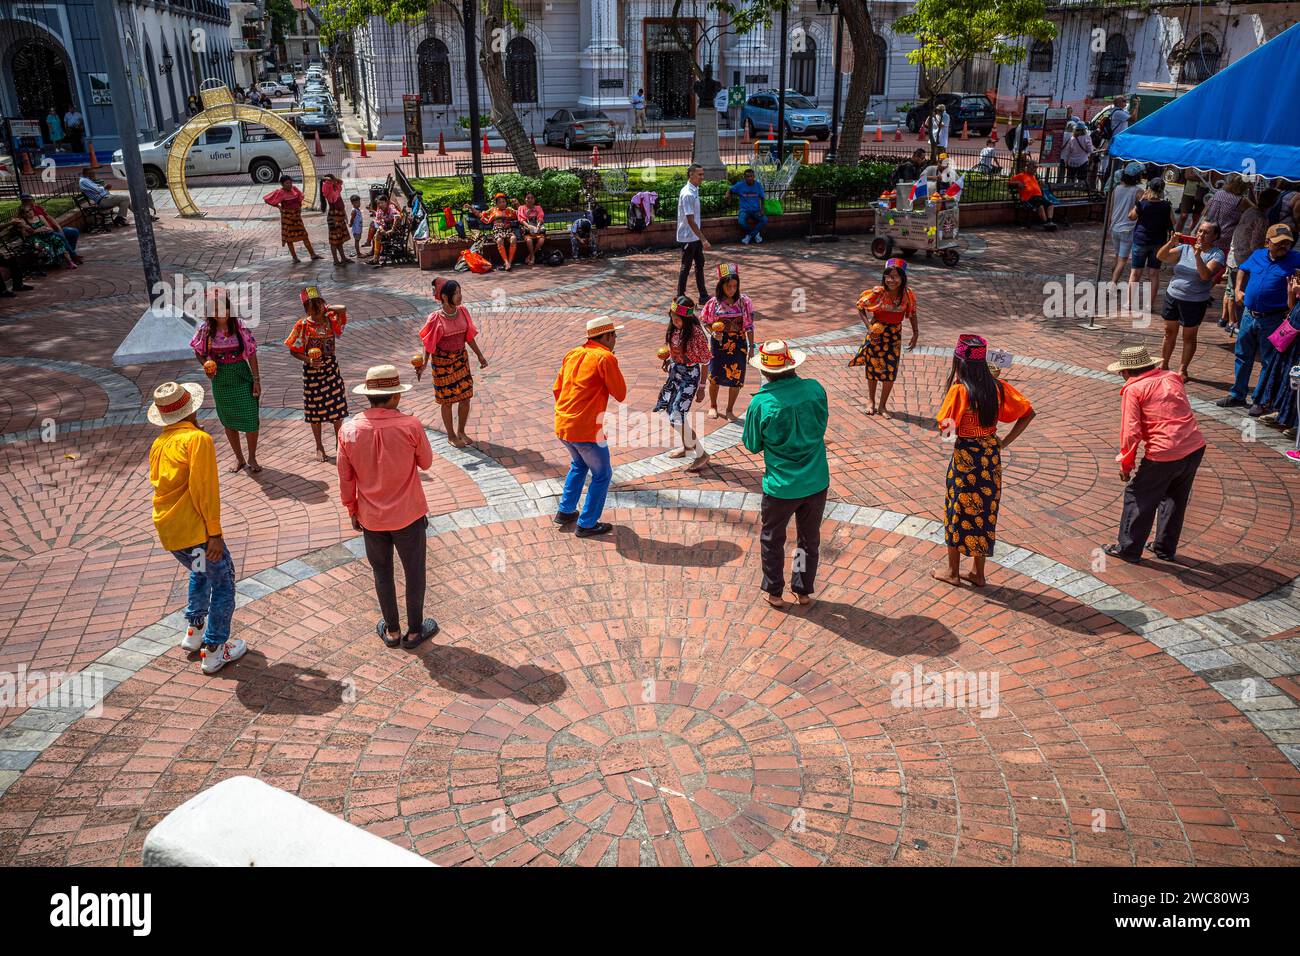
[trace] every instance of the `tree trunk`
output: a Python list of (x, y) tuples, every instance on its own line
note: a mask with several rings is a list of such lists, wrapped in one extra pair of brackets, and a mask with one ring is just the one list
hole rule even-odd
[(497, 38), (503, 37), (506, 24), (504, 12), (504, 0), (488, 0), (482, 28), (482, 40), (479, 53), (480, 67), (489, 93), (493, 123), (505, 142), (519, 170), (525, 176), (536, 177), (540, 175), (540, 167), (529, 137), (515, 111), (505, 73), (504, 58)]
[(870, 11), (864, 2), (840, 2), (839, 8), (849, 35), (853, 51), (853, 66), (846, 96), (836, 161), (836, 165), (856, 165), (860, 155), (866, 113), (876, 69), (876, 49)]

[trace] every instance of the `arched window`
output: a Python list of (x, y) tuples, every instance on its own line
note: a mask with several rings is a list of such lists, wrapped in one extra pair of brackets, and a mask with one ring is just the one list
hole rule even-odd
[(888, 46), (884, 38), (877, 34), (874, 38), (874, 50), (875, 58), (873, 82), (871, 91), (871, 95), (884, 95), (886, 87), (886, 77), (889, 54)]
[(1221, 53), (1217, 42), (1210, 34), (1201, 34), (1188, 44), (1182, 56), (1182, 66), (1179, 76), (1180, 81), (1185, 82), (1198, 83), (1215, 74), (1219, 68)]
[(517, 36), (508, 43), (506, 54), (506, 77), (513, 103), (520, 104), (537, 103), (538, 94), (536, 51), (533, 43), (525, 37)]
[(806, 96), (815, 97), (817, 93), (817, 50), (816, 43), (812, 35), (802, 28), (797, 28), (791, 40), (795, 50), (790, 57), (791, 88)]
[(1051, 40), (1035, 40), (1031, 47), (1028, 60), (1028, 68), (1030, 72), (1046, 73), (1051, 72), (1053, 65), (1053, 44)]
[(421, 42), (417, 50), (419, 89), (422, 101), (426, 104), (445, 105), (452, 103), (450, 58), (447, 47), (442, 40), (430, 37)]
[(1096, 97), (1109, 97), (1124, 93), (1128, 66), (1128, 49), (1126, 39), (1120, 34), (1110, 34), (1106, 40), (1106, 46), (1100, 57), (1097, 76)]

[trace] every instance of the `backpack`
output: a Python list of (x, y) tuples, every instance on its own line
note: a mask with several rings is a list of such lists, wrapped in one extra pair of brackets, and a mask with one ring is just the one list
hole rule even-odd
[(628, 208), (627, 219), (627, 226), (629, 230), (638, 232), (644, 230), (647, 224), (644, 211), (641, 205), (637, 203), (630, 203)]
[(471, 250), (466, 250), (461, 253), (455, 268), (459, 271), (468, 270), (476, 274), (481, 274), (493, 271), (493, 266), (487, 259), (480, 254)]
[(1102, 139), (1107, 140), (1113, 138), (1113, 128), (1111, 118), (1111, 114), (1107, 114), (1103, 119), (1100, 125), (1100, 132)]
[(610, 215), (603, 205), (599, 204), (595, 204), (592, 208), (592, 223), (596, 228), (601, 229), (609, 227), (612, 221)]

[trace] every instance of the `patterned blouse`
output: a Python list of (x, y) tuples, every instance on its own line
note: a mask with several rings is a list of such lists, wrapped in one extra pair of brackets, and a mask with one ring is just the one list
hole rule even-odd
[(856, 307), (871, 313), (874, 320), (887, 325), (900, 325), (905, 319), (916, 315), (917, 308), (915, 296), (910, 288), (905, 290), (901, 302), (882, 286), (878, 286), (863, 292)]
[(440, 308), (430, 314), (420, 331), (419, 336), (426, 351), (431, 354), (440, 350), (446, 352), (458, 352), (465, 349), (467, 342), (471, 341), (477, 336), (477, 330), (466, 307), (462, 305), (458, 307), (455, 316), (449, 316)]
[(256, 354), (257, 348), (255, 337), (237, 317), (235, 321), (239, 334), (233, 331), (218, 331), (210, 337), (208, 324), (204, 322), (199, 327), (189, 344), (198, 360), (204, 361), (210, 358), (220, 364), (231, 364), (248, 359)]
[(336, 338), (341, 335), (346, 324), (346, 313), (332, 308), (327, 308), (325, 314), (327, 320), (325, 324), (318, 324), (309, 316), (305, 316), (296, 323), (284, 343), (294, 354), (304, 354), (311, 348), (321, 348), (322, 358), (334, 355)]
[(292, 187), (288, 190), (280, 189), (275, 190), (264, 197), (264, 201), (269, 205), (276, 206), (283, 211), (287, 211), (300, 209), (304, 200), (304, 194), (296, 187)]
[(710, 337), (708, 333), (697, 327), (690, 339), (688, 351), (684, 353), (681, 345), (682, 335), (682, 330), (675, 329), (672, 333), (670, 345), (672, 362), (681, 365), (708, 365), (711, 359), (711, 352), (709, 344)]
[[(955, 381), (947, 393), (936, 419), (941, 429), (955, 426), (957, 437), (966, 438), (996, 435), (997, 423), (984, 427), (980, 422), (977, 411), (969, 401), (964, 384)], [(997, 422), (1014, 422), (1033, 410), (1029, 400), (1008, 382), (998, 381), (999, 405)]]
[(741, 293), (736, 303), (730, 303), (715, 297), (709, 299), (702, 310), (701, 317), (702, 326), (708, 331), (714, 321), (723, 321), (727, 327), (725, 331), (730, 334), (752, 331), (754, 327), (752, 302), (746, 294)]

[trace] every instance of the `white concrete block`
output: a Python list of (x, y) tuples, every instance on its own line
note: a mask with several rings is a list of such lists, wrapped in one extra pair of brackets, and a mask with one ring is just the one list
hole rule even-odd
[(293, 795), (251, 777), (241, 776), (225, 780), (195, 796), (162, 819), (147, 835), (142, 851), (145, 866), (401, 866), (435, 866), (424, 858), (350, 824)]

